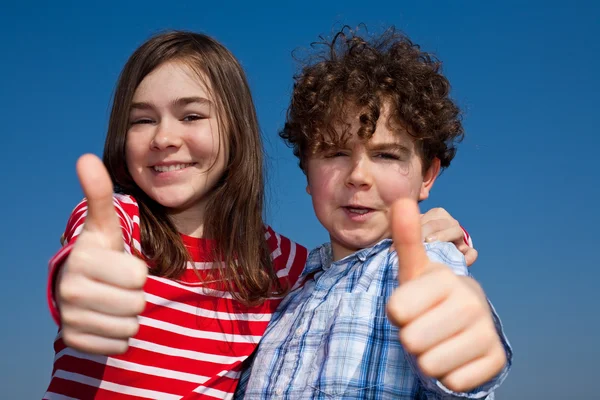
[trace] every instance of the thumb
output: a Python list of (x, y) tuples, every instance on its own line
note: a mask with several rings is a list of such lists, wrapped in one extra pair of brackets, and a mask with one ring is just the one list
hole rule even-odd
[(91, 154), (87, 154), (80, 157), (77, 163), (76, 168), (79, 181), (87, 201), (87, 214), (83, 229), (89, 232), (93, 232), (102, 234), (106, 236), (106, 241), (100, 245), (115, 250), (123, 250), (122, 234), (118, 216), (115, 210), (113, 200), (113, 186), (109, 174), (101, 160), (96, 156)]
[(399, 277), (400, 283), (404, 283), (421, 275), (427, 266), (429, 261), (424, 248), (421, 235), (421, 217), (418, 205), (416, 201), (408, 198), (403, 198), (395, 202), (392, 207), (392, 214), (391, 227), (394, 246), (397, 252), (399, 268)]

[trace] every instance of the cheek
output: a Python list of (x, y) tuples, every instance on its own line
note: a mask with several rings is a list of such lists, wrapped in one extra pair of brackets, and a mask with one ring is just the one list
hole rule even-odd
[(138, 154), (139, 152), (139, 144), (137, 144), (128, 137), (126, 140), (125, 151), (125, 159), (127, 167), (130, 172), (134, 169), (136, 163), (139, 158)]
[(392, 171), (388, 170), (379, 174), (378, 173), (377, 186), (381, 198), (386, 204), (390, 204), (400, 198), (408, 198), (417, 199), (419, 194), (421, 181), (416, 173), (406, 166), (398, 166)]
[(190, 146), (190, 150), (197, 156), (219, 162), (220, 163), (227, 158), (227, 147), (225, 138), (218, 135), (219, 129), (213, 124), (206, 124), (201, 129), (197, 129), (187, 132), (187, 142)]
[(308, 179), (311, 195), (315, 204), (315, 207), (329, 203), (335, 198), (336, 189), (340, 183), (338, 182), (340, 174), (336, 169), (330, 166), (317, 165), (315, 166), (309, 166)]

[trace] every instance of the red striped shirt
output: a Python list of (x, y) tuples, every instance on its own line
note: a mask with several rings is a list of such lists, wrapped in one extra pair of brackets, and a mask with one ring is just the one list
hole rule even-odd
[[(202, 276), (213, 267), (209, 240), (193, 238), (181, 235), (192, 259), (183, 275), (176, 280), (150, 276), (144, 288), (147, 305), (139, 318), (140, 330), (129, 342), (129, 349), (125, 354), (111, 357), (85, 354), (65, 346), (60, 330), (54, 343), (55, 355), (52, 379), (43, 399), (186, 399), (222, 399), (231, 397), (237, 384), (242, 364), (253, 352), (281, 298), (270, 298), (259, 306), (248, 307), (235, 300), (230, 293), (220, 291), (201, 282), (193, 268)], [(295, 285), (307, 259), (307, 250), (266, 227), (266, 238), (277, 274), (283, 284)], [(50, 266), (48, 296), (51, 312), (58, 324), (59, 318), (52, 290), (52, 281), (57, 269), (67, 257), (76, 237), (80, 234), (87, 211), (87, 205), (84, 200), (73, 210), (65, 231), (66, 245), (51, 259)], [(131, 196), (115, 195), (114, 203), (121, 222), (126, 251), (130, 253), (134, 249), (141, 253), (138, 203)]]

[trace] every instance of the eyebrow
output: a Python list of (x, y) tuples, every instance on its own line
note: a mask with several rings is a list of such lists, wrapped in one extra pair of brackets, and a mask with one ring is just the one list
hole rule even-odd
[(371, 151), (397, 151), (402, 153), (409, 154), (411, 153), (411, 150), (405, 145), (398, 143), (381, 143), (379, 144), (372, 144), (374, 145), (369, 144), (368, 143), (366, 147)]
[[(178, 107), (182, 107), (190, 104), (197, 103), (202, 105), (206, 104), (207, 105), (212, 105), (212, 102), (204, 97), (193, 96), (191, 97), (184, 97), (175, 99), (171, 102), (171, 106)], [(142, 102), (135, 102), (131, 104), (131, 110), (137, 109), (142, 110), (146, 110), (154, 108), (150, 103)]]

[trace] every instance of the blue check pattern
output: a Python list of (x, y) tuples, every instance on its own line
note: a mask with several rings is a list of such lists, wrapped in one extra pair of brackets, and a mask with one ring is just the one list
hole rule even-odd
[[(506, 350), (508, 363), (496, 378), (468, 393), (457, 393), (445, 388), (438, 380), (421, 375), (414, 358), (404, 351), (398, 339), (398, 328), (391, 324), (386, 316), (386, 303), (398, 284), (398, 262), (396, 252), (391, 250), (392, 240), (386, 239), (372, 247), (361, 250), (337, 262), (333, 262), (330, 244), (320, 246), (310, 253), (303, 275), (306, 283), (292, 291), (280, 305), (273, 317), (261, 341), (252, 363), (243, 373), (235, 398), (258, 399), (473, 399), (494, 399), (494, 391), (505, 379), (512, 361), (512, 350), (505, 336), (499, 319), (492, 307), (496, 327)], [(425, 245), (429, 259), (448, 265), (457, 275), (469, 275), (463, 256), (452, 244), (437, 242)]]

